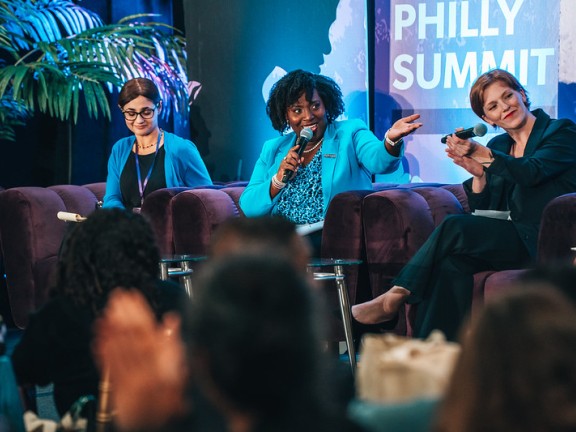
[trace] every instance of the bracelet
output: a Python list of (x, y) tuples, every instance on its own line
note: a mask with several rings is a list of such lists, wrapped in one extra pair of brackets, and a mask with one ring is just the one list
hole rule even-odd
[(388, 134), (390, 130), (389, 128), (385, 135), (385, 140), (389, 145), (393, 147), (402, 142), (403, 140), (403, 138), (401, 138), (395, 142), (388, 138)]
[(274, 187), (279, 190), (283, 189), (286, 185), (287, 184), (277, 179), (276, 175), (277, 174), (273, 175), (272, 179), (271, 179), (273, 187)]

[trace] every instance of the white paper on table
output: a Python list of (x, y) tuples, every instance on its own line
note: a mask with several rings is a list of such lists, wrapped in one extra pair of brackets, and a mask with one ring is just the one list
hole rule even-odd
[(479, 216), (487, 217), (504, 220), (510, 220), (510, 211), (487, 210), (478, 210), (478, 209), (473, 212), (472, 211), (472, 215)]

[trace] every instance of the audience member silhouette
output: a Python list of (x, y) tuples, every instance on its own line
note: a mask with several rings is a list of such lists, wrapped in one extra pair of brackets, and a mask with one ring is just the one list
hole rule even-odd
[(230, 218), (218, 227), (211, 238), (210, 249), (210, 256), (215, 259), (224, 258), (232, 254), (263, 253), (269, 253), (281, 256), (292, 262), (297, 271), (305, 272), (310, 258), (310, 246), (307, 239), (297, 234), (295, 224), (281, 217), (262, 216), (253, 218)]
[(473, 322), (468, 332), (464, 334), (463, 349), (434, 430), (438, 432), (478, 432), (482, 431), (501, 432), (576, 431), (576, 307), (551, 284), (545, 287), (543, 282), (532, 283), (504, 291), (501, 295), (491, 299)]
[(15, 374), (20, 385), (46, 385), (53, 382), (54, 400), (60, 416), (82, 395), (98, 395), (99, 375), (93, 360), (91, 346), (93, 335), (92, 324), (105, 306), (110, 292), (118, 286), (137, 289), (147, 299), (157, 317), (170, 310), (182, 311), (187, 300), (184, 290), (174, 284), (157, 281), (159, 256), (151, 229), (142, 216), (118, 209), (102, 209), (91, 214), (86, 221), (73, 227), (62, 247), (53, 299), (31, 316), (29, 324), (14, 351), (12, 357)]
[[(321, 349), (319, 320), (312, 289), (288, 260), (266, 254), (249, 254), (216, 260), (204, 267), (195, 284), (198, 290), (189, 318), (182, 327), (187, 355), (186, 367), (181, 369), (180, 377), (188, 376), (190, 381), (187, 403), (177, 402), (161, 413), (156, 400), (164, 400), (164, 391), (171, 394), (182, 394), (181, 381), (164, 370), (159, 345), (169, 343), (177, 347), (164, 351), (184, 356), (177, 326), (155, 325), (148, 307), (139, 294), (120, 291), (113, 294), (108, 308), (98, 326), (97, 350), (102, 361), (109, 366), (114, 389), (118, 426), (125, 430), (135, 430), (152, 423), (158, 428), (165, 427), (157, 419), (166, 421), (188, 407), (188, 413), (178, 425), (171, 423), (169, 429), (247, 431), (324, 431), (355, 430), (356, 426), (345, 418), (344, 409), (337, 412), (326, 401), (328, 395), (322, 378), (323, 356)], [(144, 384), (133, 378), (135, 373), (148, 377), (145, 386), (156, 389), (153, 403), (141, 390)], [(204, 402), (213, 407), (219, 419), (206, 419), (206, 413), (198, 408)], [(181, 358), (176, 357), (169, 364), (182, 364)], [(196, 390), (194, 398), (189, 394), (192, 387)]]

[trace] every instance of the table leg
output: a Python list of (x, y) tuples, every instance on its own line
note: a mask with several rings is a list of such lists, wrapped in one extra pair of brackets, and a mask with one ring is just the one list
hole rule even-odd
[(189, 297), (192, 297), (193, 293), (192, 288), (192, 283), (191, 266), (190, 262), (186, 261), (182, 261), (181, 263), (181, 267), (183, 271), (189, 271), (189, 274), (186, 275), (182, 277), (182, 283), (185, 289), (185, 290)]
[(160, 279), (163, 280), (168, 280), (169, 275), (168, 274), (168, 263), (162, 262), (160, 264)]
[(347, 287), (344, 278), (343, 267), (339, 265), (335, 265), (334, 268), (341, 312), (344, 327), (347, 349), (352, 372), (355, 373), (356, 365), (356, 359), (353, 336), (352, 330), (351, 309)]

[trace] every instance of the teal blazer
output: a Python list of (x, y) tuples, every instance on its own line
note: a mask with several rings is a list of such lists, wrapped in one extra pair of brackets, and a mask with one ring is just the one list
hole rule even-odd
[[(399, 156), (393, 156), (388, 153), (383, 142), (376, 137), (361, 120), (355, 119), (335, 122), (327, 126), (322, 147), (322, 187), (325, 213), (332, 198), (339, 193), (351, 190), (372, 190), (372, 174), (380, 174), (392, 172), (398, 168), (403, 154), (403, 148)], [(274, 214), (276, 205), (283, 191), (271, 199), (269, 189), (272, 176), (276, 174), (283, 159), (289, 151), (295, 145), (296, 137), (295, 132), (284, 135), (266, 142), (257, 161), (249, 183), (240, 198), (240, 207), (246, 216), (251, 217)]]
[[(190, 141), (164, 131), (164, 138), (165, 160), (164, 164), (167, 187), (190, 187), (212, 185), (212, 181), (199, 152), (194, 144)], [(132, 149), (134, 142), (134, 135), (118, 140), (113, 147), (108, 163), (108, 172), (106, 184), (106, 191), (103, 202), (103, 208), (115, 207), (124, 208), (120, 186), (120, 176)]]

